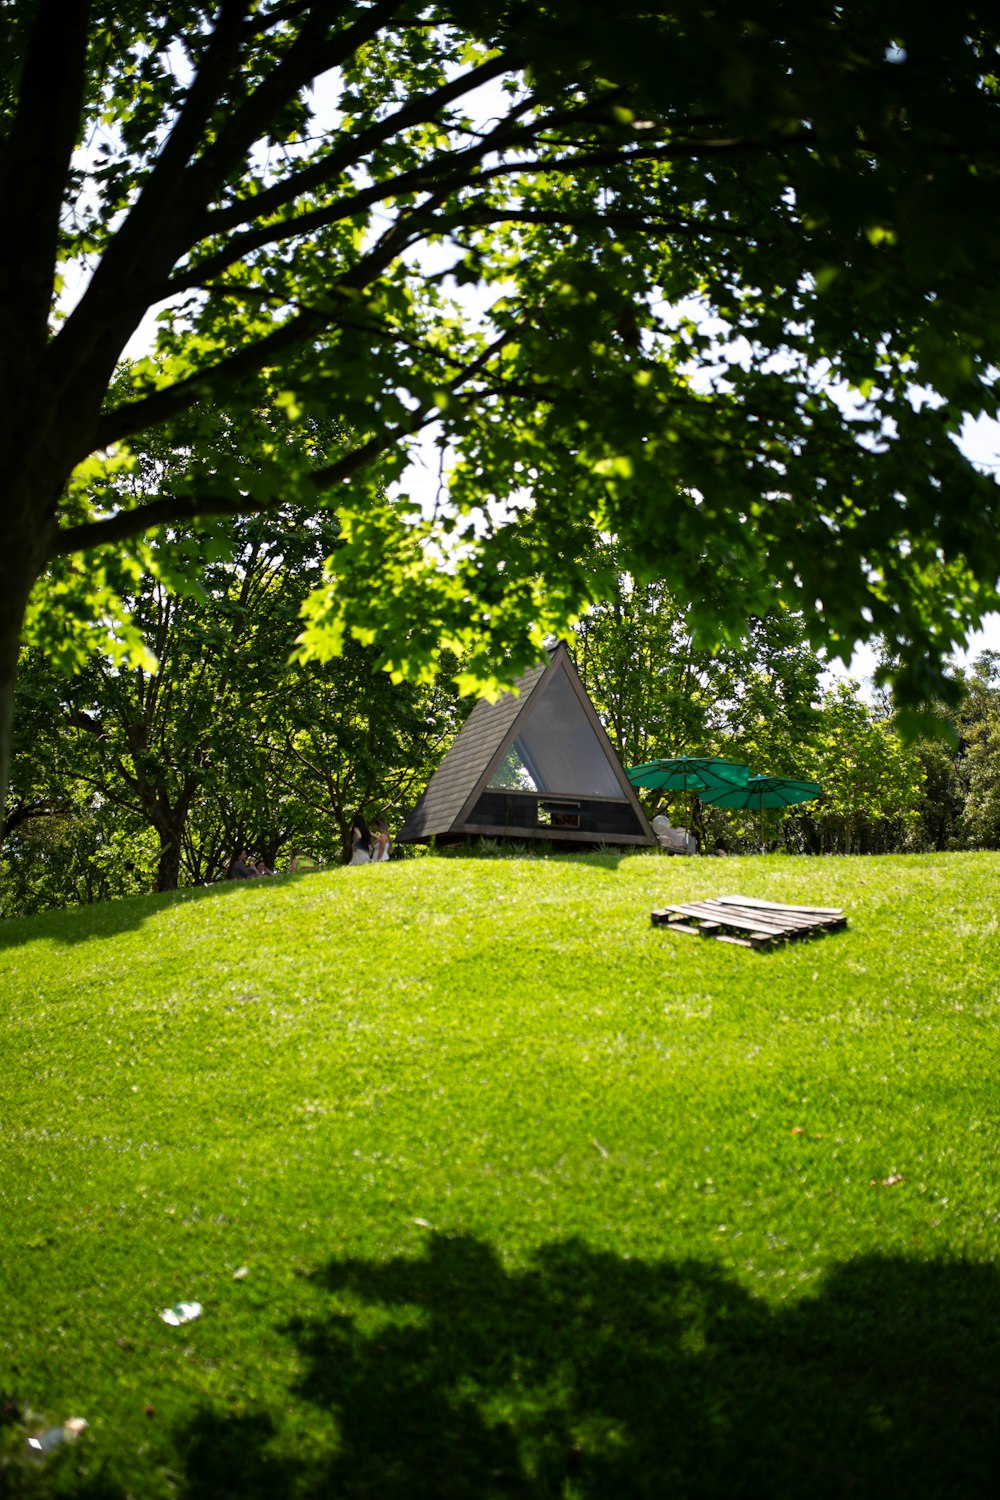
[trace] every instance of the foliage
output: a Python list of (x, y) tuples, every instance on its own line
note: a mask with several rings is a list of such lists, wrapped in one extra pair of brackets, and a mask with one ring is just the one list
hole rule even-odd
[(964, 804), (964, 793), (952, 746), (942, 736), (918, 741), (912, 746), (922, 771), (923, 792), (918, 809), (918, 821), (914, 834), (914, 847), (940, 851), (964, 846), (959, 832)]
[[(916, 827), (910, 836), (914, 847), (941, 850), (953, 848), (984, 849), (1000, 847), (1000, 790), (997, 785), (996, 754), (1000, 741), (1000, 690), (997, 654), (985, 651), (970, 668), (956, 668), (953, 674), (959, 708), (951, 714), (940, 704), (930, 705), (930, 711), (939, 716), (939, 731), (933, 738), (916, 740), (912, 748), (922, 768), (923, 782)], [(875, 712), (889, 723), (893, 717), (892, 705), (884, 699), (876, 704)]]
[(458, 701), (448, 679), (456, 666), (446, 655), (441, 672), (426, 684), (395, 683), (375, 669), (377, 651), (346, 641), (342, 656), (321, 666), (313, 663), (289, 678), (285, 710), (285, 759), (279, 779), (285, 795), (310, 818), (310, 849), (334, 861), (347, 857), (355, 809), (398, 823), (414, 804), (472, 704)]
[[(999, 1305), (996, 1080), (999, 856), (986, 854), (840, 860), (604, 858), (423, 860), (129, 900), (3, 924), (0, 952), (4, 1362), (0, 1391), (37, 1423), (6, 1428), (23, 1454), (26, 1432), (80, 1414), (89, 1430), (9, 1489), (23, 1495), (403, 1495), (780, 1495), (874, 1493), (930, 1500), (989, 1494), (996, 1451)], [(846, 907), (846, 931), (764, 955), (650, 928), (650, 907), (729, 888), (767, 899)], [(203, 1303), (197, 1323), (169, 1329), (158, 1315), (181, 1299)]]
[[(948, 847), (929, 841), (929, 828), (956, 821), (962, 805), (955, 792), (956, 772), (940, 739), (903, 744), (890, 703), (868, 704), (852, 680), (821, 691), (822, 661), (810, 647), (802, 619), (779, 606), (761, 619), (751, 619), (743, 641), (697, 650), (692, 637), (689, 611), (657, 585), (644, 585), (619, 572), (610, 602), (589, 611), (576, 630), (577, 660), (587, 686), (626, 765), (674, 754), (715, 755), (749, 764), (754, 771), (818, 782), (823, 792), (821, 802), (766, 813), (763, 837), (795, 853), (888, 853), (921, 846)], [(758, 848), (762, 834), (761, 816), (703, 806), (695, 793), (643, 793), (651, 814), (667, 807), (677, 823), (691, 826), (706, 851), (720, 839), (729, 850)]]
[(965, 679), (966, 692), (957, 721), (960, 741), (956, 758), (958, 774), (965, 791), (960, 831), (970, 847), (1000, 848), (1000, 656), (993, 652), (985, 652)]
[(580, 676), (624, 765), (641, 764), (660, 754), (685, 754), (711, 743), (715, 659), (709, 650), (695, 651), (686, 609), (657, 583), (643, 583), (616, 567), (608, 599), (592, 607), (577, 624), (571, 644)]
[(63, 786), (45, 816), (18, 826), (5, 843), (5, 859), (0, 872), (0, 917), (7, 918), (78, 904), (83, 905), (147, 891), (153, 887), (157, 861), (157, 841), (136, 817), (125, 815), (108, 802), (99, 805), (80, 796), (77, 788)]
[(824, 793), (820, 804), (803, 808), (798, 816), (799, 834), (809, 852), (866, 853), (890, 853), (904, 847), (917, 821), (923, 782), (922, 764), (912, 747), (903, 742), (893, 724), (878, 716), (857, 694), (857, 684), (843, 680), (825, 693), (818, 729), (812, 744), (800, 749), (802, 778), (819, 782)]
[[(625, 765), (673, 755), (717, 755), (749, 763), (758, 771), (799, 776), (799, 745), (813, 737), (820, 717), (816, 703), (822, 664), (808, 643), (803, 622), (779, 604), (766, 617), (750, 619), (743, 639), (696, 648), (690, 610), (656, 584), (644, 584), (618, 571), (609, 601), (588, 611), (575, 631), (575, 657), (584, 682)], [(746, 835), (752, 848), (760, 836), (749, 820), (702, 807), (696, 795), (681, 792), (643, 792), (650, 815), (667, 809), (678, 825), (691, 826), (705, 849), (721, 837), (729, 845)], [(609, 548), (606, 557), (616, 559), (617, 549)]]
[[(295, 851), (338, 860), (349, 842), (349, 822), (357, 805), (388, 812), (407, 806), (414, 778), (424, 772), (439, 740), (454, 730), (455, 704), (438, 683), (416, 687), (373, 674), (375, 652), (350, 640), (342, 657), (326, 666), (290, 667), (302, 602), (321, 577), (323, 560), (337, 544), (337, 523), (314, 502), (276, 504), (267, 517), (232, 518), (213, 527), (175, 527), (135, 549), (108, 551), (109, 615), (103, 636), (70, 611), (72, 594), (43, 582), (46, 638), (63, 648), (25, 656), (19, 690), (20, 717), (13, 783), (19, 820), (72, 805), (87, 829), (99, 815), (106, 842), (145, 825), (157, 838), (156, 888), (218, 880), (236, 849), (249, 847), (271, 867)], [(238, 424), (224, 413), (202, 411), (201, 463), (254, 465), (275, 436), (276, 413), (258, 413)], [(146, 504), (187, 453), (176, 431), (167, 426), (115, 478), (123, 503)], [(146, 643), (143, 658), (131, 665), (114, 645), (118, 619)], [(23, 876), (37, 863), (38, 839), (19, 848)], [(39, 887), (28, 900), (24, 878), (12, 885), (34, 910), (45, 898), (33, 875), (27, 882)], [(338, 434), (315, 424), (313, 445), (328, 452)], [(65, 899), (79, 899), (80, 887), (64, 858)], [(76, 676), (67, 684), (60, 669), (76, 651)], [(103, 897), (132, 889), (128, 882), (100, 890)], [(42, 884), (51, 903), (55, 886), (51, 878)]]
[[(117, 669), (99, 654), (70, 682), (36, 656), (25, 667), (21, 690), (31, 692), (45, 729), (15, 756), (13, 784), (21, 803), (43, 781), (46, 790), (35, 814), (8, 841), (7, 914), (123, 894), (155, 884), (159, 890), (219, 880), (233, 852), (245, 846), (273, 868), (297, 852), (339, 862), (349, 844), (350, 820), (358, 806), (396, 820), (406, 811), (462, 714), (443, 682), (419, 688), (373, 673), (373, 652), (350, 642), (341, 658), (325, 666), (291, 667), (288, 658), (295, 632), (296, 606), (310, 585), (309, 567), (288, 557), (290, 531), (253, 538), (254, 522), (234, 525), (230, 562), (203, 566), (201, 598), (172, 595), (154, 578), (147, 578), (125, 605), (157, 644), (156, 670)], [(96, 840), (103, 848), (103, 880), (94, 885)]]
[(141, 824), (106, 799), (97, 798), (81, 780), (81, 748), (67, 728), (66, 681), (38, 651), (25, 651), (22, 656), (8, 819), (4, 839), (4, 860), (0, 870), (0, 915), (7, 917), (64, 905), (97, 901), (150, 889), (155, 869), (155, 842), (146, 838)]
[[(108, 551), (155, 528), (325, 496), (340, 511), (344, 544), (307, 618), (303, 648), (324, 657), (352, 634), (397, 675), (430, 676), (442, 646), (457, 651), (470, 687), (531, 664), (543, 636), (601, 597), (608, 579), (586, 561), (594, 528), (617, 537), (629, 573), (688, 601), (699, 644), (737, 636), (748, 613), (765, 618), (779, 594), (819, 640), (849, 655), (855, 640), (881, 632), (900, 647), (899, 686), (911, 708), (946, 690), (941, 658), (995, 602), (1000, 559), (996, 482), (962, 457), (954, 441), (966, 418), (996, 415), (998, 339), (996, 26), (970, 3), (927, 14), (899, 0), (841, 7), (709, 6), (482, 3), (224, 3), (213, 16), (194, 3), (152, 11), (131, 0), (26, 0), (2, 9), (0, 191), (17, 214), (0, 250), (0, 791), (5, 781), (17, 647), (32, 585), (52, 559), (66, 559), (59, 579), (85, 623), (103, 619), (116, 588)], [(188, 454), (155, 498), (124, 506), (112, 473), (130, 462), (129, 446), (167, 420), (186, 427)], [(264, 451), (206, 465), (199, 412), (209, 395), (239, 417), (279, 402), (285, 428)], [(446, 502), (429, 515), (387, 486), (421, 431), (453, 454)], [(118, 389), (114, 371), (150, 309), (156, 309), (156, 344)], [(309, 421), (335, 416), (342, 440), (322, 458), (309, 446)], [(141, 639), (118, 630), (122, 660), (137, 660)]]
[(643, 583), (622, 570), (617, 546), (599, 548), (602, 566), (613, 580), (607, 601), (592, 607), (577, 625), (572, 642), (576, 665), (624, 764), (637, 764), (664, 754), (712, 753), (724, 741), (731, 747), (750, 742), (760, 762), (772, 764), (812, 728), (815, 697), (822, 664), (808, 644), (804, 621), (779, 604), (764, 618), (750, 617), (740, 639), (696, 646), (692, 607), (655, 583)]

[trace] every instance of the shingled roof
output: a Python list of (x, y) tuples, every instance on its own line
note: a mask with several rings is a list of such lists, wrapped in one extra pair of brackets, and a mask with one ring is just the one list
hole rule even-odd
[[(513, 692), (504, 693), (495, 703), (480, 698), (397, 837), (400, 842), (416, 842), (449, 835), (470, 836), (480, 832), (502, 833), (474, 812), (484, 794), (495, 789), (499, 795), (510, 789), (490, 786), (499, 768), (512, 750), (521, 749), (532, 766), (538, 798), (581, 797), (591, 803), (621, 807), (617, 819), (629, 825), (619, 841), (635, 844), (656, 841), (564, 644), (553, 647), (548, 657), (517, 680)], [(518, 826), (517, 837), (536, 831)], [(581, 842), (586, 835), (575, 833), (572, 841)], [(524, 797), (525, 793), (513, 790), (511, 795)]]

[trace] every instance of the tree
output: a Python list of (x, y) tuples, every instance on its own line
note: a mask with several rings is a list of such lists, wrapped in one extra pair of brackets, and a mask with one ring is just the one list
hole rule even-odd
[(816, 732), (810, 745), (801, 747), (800, 777), (819, 783), (823, 793), (821, 802), (803, 805), (795, 819), (802, 844), (812, 853), (870, 854), (895, 852), (905, 847), (918, 819), (923, 787), (923, 764), (914, 746), (904, 744), (894, 725), (859, 696), (855, 681), (841, 681), (824, 694)]
[(80, 779), (80, 746), (65, 716), (67, 682), (38, 651), (24, 651), (19, 676), (17, 717), (12, 759), (10, 813), (4, 833), (5, 858), (0, 873), (0, 916), (10, 916), (149, 889), (150, 866), (155, 867), (155, 845), (151, 848), (142, 826), (111, 803), (96, 797)]
[(15, 763), (19, 806), (64, 813), (68, 800), (92, 812), (95, 806), (153, 830), (158, 844), (155, 885), (160, 890), (218, 879), (235, 849), (246, 846), (273, 868), (293, 847), (339, 859), (349, 842), (350, 820), (357, 806), (392, 811), (426, 767), (441, 737), (454, 732), (454, 695), (443, 692), (443, 681), (416, 687), (372, 672), (373, 651), (351, 640), (337, 661), (294, 668), (289, 663), (302, 601), (321, 576), (323, 556), (337, 545), (330, 521), (285, 505), (267, 516), (231, 520), (210, 539), (193, 527), (166, 539), (197, 567), (198, 589), (170, 590), (156, 572), (116, 582), (124, 605), (155, 653), (155, 660), (127, 667), (105, 652), (93, 651), (70, 683), (34, 656), (17, 694), (35, 734)]
[(449, 685), (447, 668), (428, 684), (392, 683), (386, 674), (374, 671), (378, 653), (351, 641), (334, 663), (308, 664), (290, 692), (283, 725), (280, 783), (285, 795), (312, 820), (311, 850), (331, 859), (347, 859), (351, 849), (351, 826), (356, 809), (366, 813), (370, 821), (381, 814), (394, 825), (411, 809), (472, 704), (459, 702)]
[(685, 608), (657, 582), (642, 582), (616, 569), (607, 598), (587, 612), (577, 626), (572, 639), (573, 655), (585, 686), (625, 766), (642, 763), (658, 756), (709, 753), (716, 726), (712, 722), (712, 655), (706, 650), (695, 650)]
[[(70, 724), (79, 731), (77, 775), (108, 801), (137, 813), (156, 833), (159, 843), (156, 889), (174, 889), (178, 884), (189, 816), (211, 791), (230, 800), (255, 787), (257, 808), (273, 781), (273, 766), (262, 726), (289, 685), (288, 658), (294, 644), (296, 612), (333, 538), (303, 523), (309, 520), (284, 506), (264, 523), (260, 517), (229, 523), (229, 546), (216, 558), (196, 530), (182, 538), (201, 575), (198, 595), (174, 593), (156, 575), (142, 574), (122, 599), (155, 652), (156, 662), (124, 667), (95, 651), (66, 692)], [(197, 869), (204, 878), (217, 878), (227, 856), (220, 852), (207, 868)], [(260, 838), (258, 827), (232, 829), (234, 839)]]
[(813, 739), (818, 725), (818, 707), (824, 663), (810, 646), (803, 618), (777, 606), (762, 617), (749, 620), (746, 638), (736, 647), (723, 647), (712, 660), (710, 688), (715, 737), (720, 753), (738, 761), (745, 761), (762, 773), (797, 777), (800, 773), (800, 747)]
[(70, 683), (35, 651), (21, 663), (12, 783), (15, 808), (0, 885), (0, 916), (219, 879), (234, 851), (245, 847), (277, 869), (295, 852), (334, 861), (344, 858), (355, 808), (399, 824), (461, 720), (464, 705), (447, 686), (447, 672), (430, 685), (395, 683), (372, 669), (372, 650), (350, 641), (335, 662), (291, 668), (288, 661), (298, 603), (310, 585), (310, 568), (249, 536), (261, 522), (233, 522), (238, 541), (231, 564), (206, 566), (203, 597), (170, 595), (157, 580), (148, 580), (130, 606), (159, 648), (156, 669), (117, 670), (98, 652)]
[[(855, 639), (881, 632), (901, 648), (900, 690), (913, 705), (933, 697), (943, 654), (993, 605), (1000, 566), (997, 484), (964, 460), (953, 441), (966, 415), (997, 414), (999, 122), (995, 26), (968, 0), (932, 13), (895, 0), (792, 7), (765, 0), (651, 8), (631, 3), (434, 0), (222, 0), (149, 9), (127, 0), (15, 0), (0, 16), (0, 195), (13, 214), (0, 251), (0, 805), (4, 805), (16, 660), (32, 588), (53, 558), (72, 559), (72, 608), (105, 618), (109, 586), (100, 549), (115, 546), (142, 565), (149, 529), (325, 496), (341, 511), (344, 545), (307, 621), (303, 650), (329, 654), (351, 633), (397, 675), (428, 674), (442, 644), (462, 648), (466, 687), (515, 672), (608, 582), (582, 561), (592, 528), (617, 536), (629, 571), (689, 601), (700, 633), (736, 637), (747, 612), (764, 617), (779, 589), (820, 640), (849, 655)], [(287, 430), (252, 462), (204, 463), (197, 406), (207, 394), (240, 412), (280, 398)], [(125, 506), (106, 476), (138, 436), (168, 420), (186, 427), (188, 454), (156, 498)], [(430, 517), (379, 487), (401, 471), (407, 442), (432, 425), (455, 453), (447, 504)], [(122, 354), (151, 308), (159, 319), (154, 354), (135, 368), (127, 397), (110, 393)], [(335, 413), (345, 435), (338, 452), (317, 458), (303, 420)], [(60, 612), (34, 607), (28, 623), (50, 641)], [(462, 283), (482, 290), (471, 306), (454, 295)], [(82, 280), (74, 300), (63, 300), (65, 278)]]
[(962, 819), (965, 797), (954, 749), (945, 736), (932, 738), (920, 738), (912, 747), (921, 767), (923, 782), (914, 842), (917, 848), (938, 851), (962, 847)]
[(963, 841), (975, 848), (1000, 848), (1000, 653), (983, 652), (964, 679), (966, 694), (957, 718), (960, 740), (956, 758), (958, 778), (965, 792), (960, 828)]
[[(575, 629), (574, 656), (586, 686), (625, 765), (667, 755), (719, 754), (752, 761), (757, 769), (793, 773), (796, 745), (812, 732), (822, 663), (808, 646), (803, 620), (777, 605), (763, 618), (750, 617), (740, 642), (695, 646), (691, 606), (671, 596), (660, 583), (645, 583), (616, 570), (607, 600), (589, 611)], [(604, 558), (613, 568), (618, 548), (605, 548)]]

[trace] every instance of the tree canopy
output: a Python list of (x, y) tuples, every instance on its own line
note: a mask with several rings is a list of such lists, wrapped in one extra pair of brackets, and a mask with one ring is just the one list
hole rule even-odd
[[(813, 641), (843, 653), (877, 633), (892, 644), (900, 693), (915, 706), (943, 688), (940, 661), (995, 602), (1000, 559), (997, 482), (965, 459), (955, 442), (967, 417), (996, 416), (1000, 305), (998, 27), (968, 0), (933, 11), (892, 0), (802, 6), (781, 0), (643, 3), (375, 0), (228, 0), (149, 7), (125, 0), (11, 0), (0, 16), (0, 189), (9, 214), (0, 254), (0, 792), (5, 779), (17, 651), (32, 588), (52, 559), (66, 557), (65, 618), (109, 619), (108, 552), (145, 568), (151, 528), (309, 501), (337, 508), (343, 543), (308, 611), (302, 650), (325, 655), (350, 633), (399, 676), (426, 673), (442, 645), (460, 649), (472, 684), (528, 664), (543, 638), (608, 590), (591, 537), (615, 536), (623, 567), (689, 601), (700, 638), (731, 637), (778, 602), (805, 615)], [(155, 497), (123, 504), (119, 475), (136, 438), (169, 420), (184, 452)], [(207, 458), (202, 445), (205, 397), (238, 415), (278, 406), (284, 426), (249, 454)], [(393, 489), (414, 438), (428, 431), (448, 457), (447, 489), (432, 513)], [(154, 344), (123, 380), (115, 372), (150, 311), (156, 315)], [(339, 449), (318, 454), (310, 435), (319, 417), (343, 433)], [(41, 628), (61, 617), (36, 601), (30, 619)]]

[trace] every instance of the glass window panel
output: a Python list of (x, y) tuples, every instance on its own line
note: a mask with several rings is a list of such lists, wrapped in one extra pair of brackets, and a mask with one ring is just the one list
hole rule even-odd
[(627, 800), (607, 755), (564, 669), (560, 668), (550, 679), (539, 701), (533, 704), (523, 734), (516, 740), (513, 749), (534, 785), (520, 788), (558, 795), (584, 795), (619, 801)]

